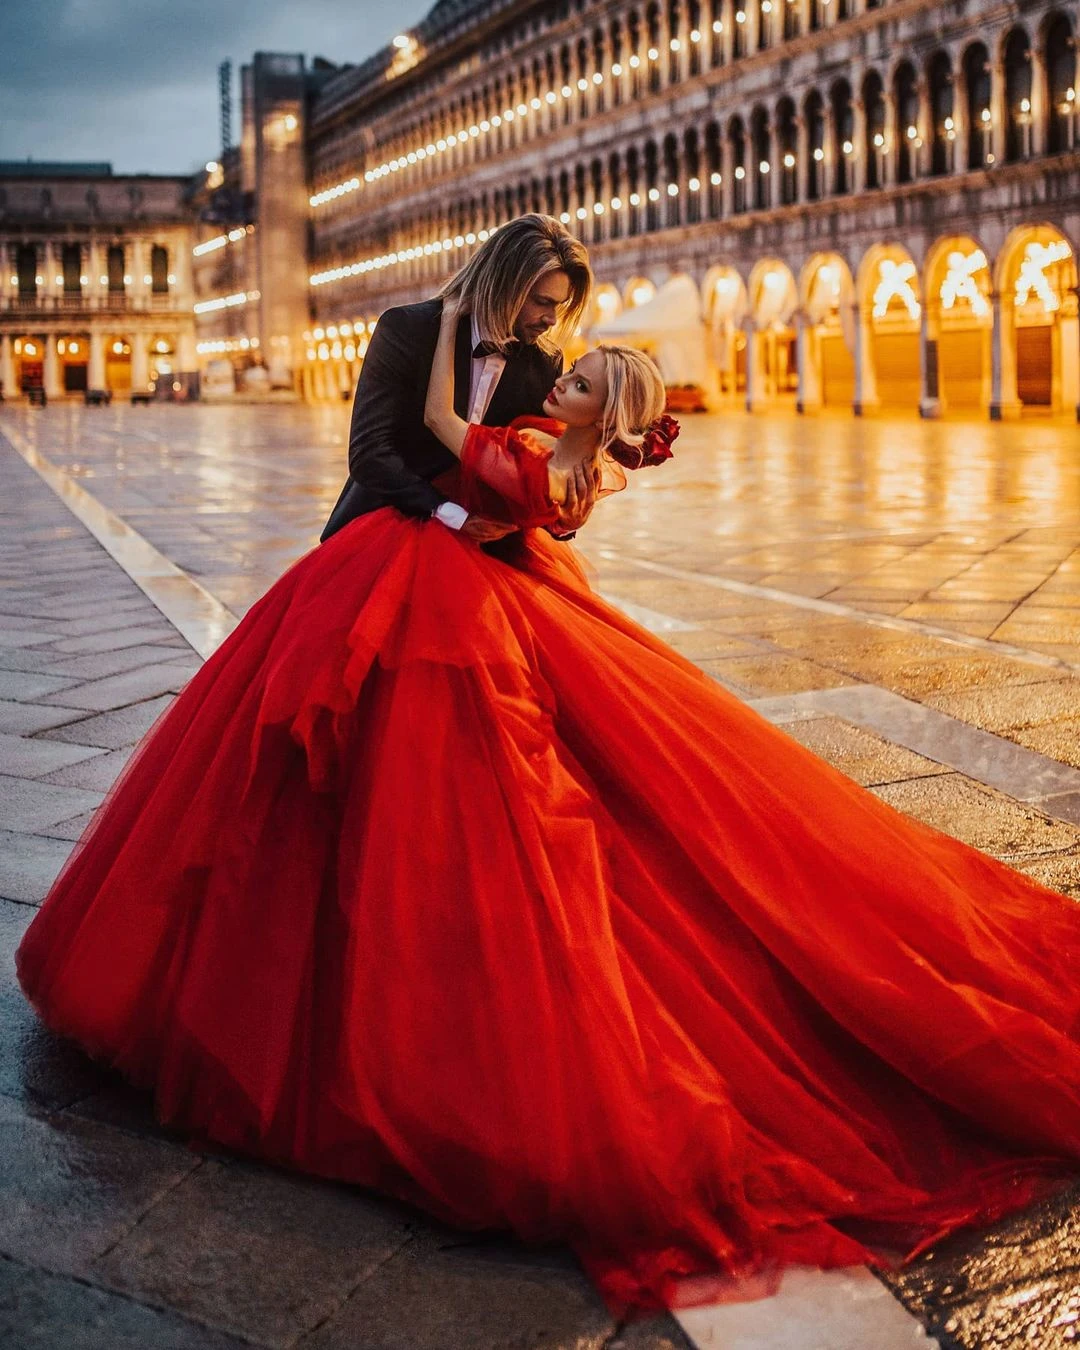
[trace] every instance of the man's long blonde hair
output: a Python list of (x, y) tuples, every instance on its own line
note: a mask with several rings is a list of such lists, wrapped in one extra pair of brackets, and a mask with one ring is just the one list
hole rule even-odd
[(547, 349), (560, 348), (575, 334), (589, 303), (592, 280), (586, 248), (554, 218), (540, 214), (526, 214), (498, 228), (438, 293), (441, 298), (454, 298), (475, 317), (482, 337), (502, 349), (514, 339), (513, 326), (530, 291), (544, 275), (557, 270), (565, 271), (570, 281), (571, 295), (551, 330), (539, 341)]

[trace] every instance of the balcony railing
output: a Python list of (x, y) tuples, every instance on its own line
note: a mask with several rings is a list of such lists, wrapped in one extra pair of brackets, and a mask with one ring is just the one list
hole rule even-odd
[(36, 315), (149, 312), (190, 312), (191, 304), (184, 305), (177, 294), (152, 294), (132, 295), (117, 292), (94, 295), (0, 295), (0, 312)]

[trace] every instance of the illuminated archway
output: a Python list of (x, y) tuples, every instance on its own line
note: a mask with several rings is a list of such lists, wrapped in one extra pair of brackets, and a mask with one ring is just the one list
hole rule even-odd
[(991, 400), (991, 414), (1000, 417), (1021, 409), (1061, 412), (1080, 403), (1080, 336), (1077, 313), (1077, 262), (1074, 247), (1057, 228), (1047, 223), (1018, 228), (1010, 234), (997, 260), (995, 270), (996, 289), (1000, 297), (1000, 380)]
[(921, 288), (917, 268), (909, 253), (902, 245), (891, 243), (873, 246), (860, 263), (857, 283), (861, 331), (855, 340), (866, 344), (856, 358), (865, 362), (862, 373), (863, 389), (856, 389), (856, 401), (866, 409), (878, 407), (916, 411), (920, 402), (920, 352)]
[(747, 287), (749, 314), (747, 337), (747, 407), (753, 409), (784, 395), (794, 395), (797, 387), (796, 337), (792, 319), (798, 304), (798, 291), (790, 268), (778, 258), (767, 258), (759, 261), (752, 269)]
[(609, 282), (597, 286), (592, 297), (592, 309), (589, 327), (615, 317), (623, 310), (623, 300), (617, 287)]
[(991, 343), (993, 320), (991, 299), (992, 277), (986, 253), (975, 239), (968, 236), (948, 236), (937, 241), (932, 248), (923, 271), (930, 353), (936, 354), (937, 388), (943, 410), (987, 409), (990, 399)]
[(717, 385), (721, 394), (731, 396), (745, 388), (745, 336), (741, 327), (748, 308), (747, 287), (738, 271), (730, 265), (717, 265), (708, 270), (702, 290), (702, 310), (706, 324), (709, 360), (717, 376)]
[(132, 352), (130, 340), (119, 334), (110, 334), (105, 337), (105, 354), (106, 388), (114, 393), (124, 394), (130, 392), (132, 385)]
[(854, 370), (852, 344), (851, 306), (854, 293), (854, 284), (848, 263), (837, 253), (819, 253), (810, 258), (801, 271), (798, 292), (803, 321), (800, 329), (798, 362), (798, 406), (801, 411), (812, 411), (821, 406), (851, 408), (854, 396)]
[(623, 300), (625, 308), (634, 308), (652, 299), (656, 292), (656, 285), (646, 277), (637, 276), (631, 278), (623, 288)]

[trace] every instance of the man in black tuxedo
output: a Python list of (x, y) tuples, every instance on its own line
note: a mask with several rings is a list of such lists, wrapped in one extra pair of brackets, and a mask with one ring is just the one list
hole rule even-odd
[[(542, 404), (563, 367), (561, 350), (542, 338), (552, 330), (557, 339), (573, 333), (587, 305), (591, 281), (586, 250), (554, 218), (527, 214), (496, 230), (435, 299), (384, 311), (366, 353), (355, 396), (349, 442), (349, 478), (320, 538), (324, 541), (361, 514), (389, 505), (408, 515), (434, 518), (484, 544), (511, 532), (511, 527), (468, 513), (432, 487), (432, 481), (457, 461), (424, 425), (424, 408), (444, 296), (456, 296), (466, 311), (458, 326), (455, 363), (455, 409), (464, 420), (503, 427), (522, 414), (542, 415)], [(569, 486), (568, 499), (553, 534), (564, 539), (583, 524), (596, 500), (596, 484), (582, 472)]]

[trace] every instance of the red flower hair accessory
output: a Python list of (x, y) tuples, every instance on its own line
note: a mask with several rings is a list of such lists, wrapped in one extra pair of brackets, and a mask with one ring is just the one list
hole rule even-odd
[(617, 439), (608, 445), (607, 452), (616, 462), (628, 469), (657, 465), (674, 456), (670, 446), (680, 433), (681, 427), (677, 420), (665, 413), (651, 423), (646, 431), (641, 445), (635, 447)]

